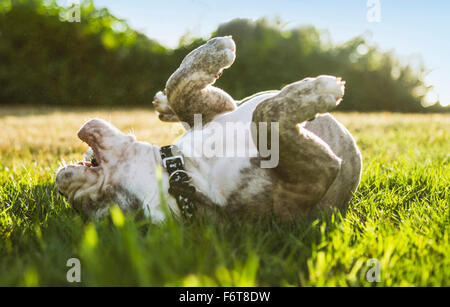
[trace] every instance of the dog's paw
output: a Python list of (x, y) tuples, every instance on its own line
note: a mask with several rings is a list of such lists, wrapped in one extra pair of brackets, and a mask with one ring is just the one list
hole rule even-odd
[(236, 57), (235, 50), (236, 52), (236, 45), (230, 35), (226, 37), (219, 37), (211, 39), (205, 44), (192, 51), (185, 59), (182, 64), (194, 70), (199, 70), (214, 75), (218, 78), (223, 69), (230, 67), (233, 63)]
[(344, 95), (345, 91), (345, 81), (342, 81), (342, 78), (338, 78), (333, 76), (318, 76), (315, 82), (316, 83), (315, 90), (316, 94), (323, 95), (323, 94), (327, 95), (331, 95), (336, 102), (340, 102)]
[(323, 113), (328, 112), (336, 108), (341, 102), (345, 92), (345, 82), (340, 78), (335, 77), (331, 76), (321, 76), (316, 79), (315, 90), (314, 92), (319, 96), (318, 106), (319, 110), (319, 113)]
[(175, 122), (179, 120), (172, 110), (169, 105), (168, 100), (166, 96), (163, 92), (159, 91), (155, 96), (153, 100), (153, 105), (155, 109), (159, 114), (159, 119), (163, 121), (170, 122)]
[(168, 100), (165, 94), (161, 91), (159, 91), (154, 97), (153, 101), (153, 105), (156, 111), (157, 111), (162, 114), (173, 114), (173, 113), (169, 105)]
[(179, 122), (179, 121), (178, 117), (174, 114), (159, 114), (159, 116), (158, 116), (161, 121), (168, 122)]
[(326, 113), (332, 111), (342, 100), (345, 90), (345, 83), (342, 79), (331, 76), (320, 76), (316, 78), (307, 78), (289, 85), (282, 89), (282, 91), (277, 95), (281, 98), (284, 98), (304, 108), (308, 108), (315, 113)]

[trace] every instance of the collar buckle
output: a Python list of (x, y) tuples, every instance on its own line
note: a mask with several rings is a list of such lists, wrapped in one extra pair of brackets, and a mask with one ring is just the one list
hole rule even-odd
[(181, 167), (184, 166), (184, 160), (182, 156), (180, 155), (176, 155), (178, 156), (171, 156), (163, 158), (162, 161), (164, 168), (167, 168), (167, 161), (170, 161), (179, 159), (180, 161)]

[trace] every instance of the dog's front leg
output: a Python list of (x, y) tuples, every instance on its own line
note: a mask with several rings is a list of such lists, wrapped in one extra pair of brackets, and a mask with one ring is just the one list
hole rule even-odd
[(166, 87), (164, 92), (160, 92), (155, 96), (154, 103), (155, 108), (160, 114), (160, 119), (167, 121), (175, 121), (179, 120), (187, 123), (192, 126), (194, 122), (194, 114), (201, 114), (203, 123), (209, 122), (215, 115), (234, 110), (236, 105), (232, 97), (222, 90), (212, 86), (219, 77), (223, 70), (231, 66), (235, 59), (235, 44), (231, 37), (218, 37), (210, 40), (205, 44), (194, 50), (185, 57), (180, 66), (171, 76), (167, 82)]
[[(260, 103), (253, 113), (253, 120), (257, 128), (261, 122), (266, 123), (263, 128), (269, 130), (263, 132), (270, 138), (264, 146), (271, 144), (270, 137), (272, 133), (271, 123), (278, 123), (279, 131), (275, 131), (279, 137), (279, 148), (271, 148), (271, 151), (278, 150), (279, 160), (276, 170), (279, 175), (287, 184), (297, 186), (296, 191), (303, 191), (299, 201), (304, 205), (316, 205), (326, 192), (335, 179), (340, 169), (341, 159), (337, 157), (327, 144), (315, 134), (298, 124), (314, 118), (319, 113), (325, 113), (334, 109), (342, 97), (344, 91), (343, 84), (339, 78), (327, 76), (311, 79), (307, 79), (289, 85), (284, 88), (276, 95)], [(258, 133), (263, 131), (253, 131), (252, 136), (259, 148), (268, 148), (260, 146)]]

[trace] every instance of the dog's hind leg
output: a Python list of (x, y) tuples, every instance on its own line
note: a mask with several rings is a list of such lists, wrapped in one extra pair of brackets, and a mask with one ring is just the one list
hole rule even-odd
[[(272, 144), (270, 139), (271, 133), (271, 123), (278, 122), (278, 126), (279, 148), (271, 148), (270, 151), (278, 150), (279, 162), (275, 169), (285, 186), (292, 186), (300, 196), (295, 200), (303, 205), (316, 205), (324, 195), (335, 179), (340, 169), (341, 161), (321, 138), (305, 128), (303, 122), (313, 119), (317, 114), (329, 112), (334, 109), (342, 97), (344, 92), (343, 82), (338, 78), (327, 76), (322, 76), (314, 79), (310, 78), (289, 85), (284, 88), (276, 95), (260, 103), (254, 111), (252, 119), (257, 128), (261, 122), (265, 123), (268, 131), (264, 131), (269, 139), (264, 146)], [(253, 130), (252, 136), (259, 149), (267, 147), (259, 147), (263, 144), (258, 144), (258, 130)]]
[(194, 50), (185, 57), (180, 66), (171, 76), (167, 82), (166, 87), (164, 92), (159, 92), (155, 97), (154, 104), (156, 109), (160, 114), (161, 120), (179, 120), (193, 126), (194, 114), (201, 114), (203, 123), (209, 122), (215, 115), (233, 110), (237, 107), (232, 97), (222, 90), (212, 86), (219, 77), (223, 70), (231, 66), (235, 59), (235, 44), (231, 37), (218, 37), (210, 40), (205, 44)]

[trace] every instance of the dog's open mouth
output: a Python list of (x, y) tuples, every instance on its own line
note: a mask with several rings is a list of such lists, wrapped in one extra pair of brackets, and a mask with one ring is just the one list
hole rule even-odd
[(64, 168), (68, 166), (83, 166), (92, 168), (99, 167), (100, 165), (100, 159), (97, 158), (94, 151), (90, 146), (88, 150), (86, 153), (83, 161), (75, 162), (77, 161), (72, 161), (69, 163), (63, 160), (60, 160), (59, 165), (60, 163), (60, 167)]
[(91, 167), (95, 167), (99, 166), (99, 165), (95, 157), (93, 157), (90, 162), (91, 162)]
[(84, 161), (81, 161), (76, 164), (81, 165), (88, 167), (98, 167), (100, 164), (100, 159), (97, 158), (99, 157), (96, 157), (95, 151), (90, 147), (85, 155)]

